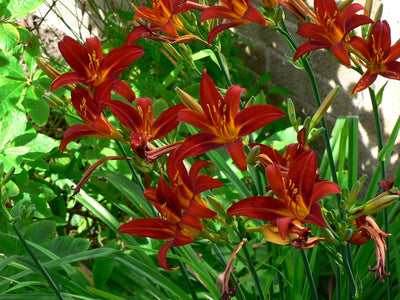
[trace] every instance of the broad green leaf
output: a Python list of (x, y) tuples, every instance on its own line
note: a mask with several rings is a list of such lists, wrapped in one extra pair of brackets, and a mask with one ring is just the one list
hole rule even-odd
[(9, 169), (12, 167), (16, 168), (15, 169), (15, 174), (17, 174), (21, 172), (22, 170), (19, 162), (15, 161), (15, 158), (11, 158), (6, 156), (1, 153), (0, 154), (0, 161), (4, 163), (5, 168)]
[(36, 36), (32, 35), (31, 39), (28, 45), (25, 46), (24, 56), (25, 64), (27, 65), (28, 73), (30, 74), (30, 78), (33, 78), (34, 73), (36, 70), (37, 66), (35, 58), (41, 55), (40, 44), (39, 40)]
[(107, 281), (110, 277), (113, 270), (115, 260), (114, 258), (104, 257), (100, 257), (95, 260), (95, 261), (92, 269), (94, 281), (97, 288), (102, 288), (102, 287)]
[(46, 243), (44, 246), (54, 254), (57, 255), (61, 259), (68, 256), (68, 255), (72, 255), (81, 253), (85, 251), (89, 248), (90, 243), (87, 239), (79, 238), (68, 236), (62, 236), (55, 239), (53, 239)]
[(19, 43), (21, 43), (28, 44), (31, 40), (31, 35), (30, 31), (23, 27), (16, 27), (19, 33)]
[(16, 109), (11, 109), (4, 117), (0, 118), (0, 151), (8, 146), (13, 140), (17, 136), (24, 132), (27, 121), (26, 117), (24, 113)]
[(4, 24), (0, 24), (0, 49), (7, 53), (11, 52), (16, 46), (19, 40), (19, 33), (17, 29), (16, 30), (16, 26), (10, 23), (2, 23)]
[(15, 80), (7, 78), (0, 76), (0, 118), (4, 116), (10, 109), (17, 106), (17, 104), (21, 98), (26, 82), (25, 81)]
[(56, 228), (56, 223), (53, 221), (46, 220), (42, 220), (33, 223), (28, 226), (25, 230), (24, 234), (25, 238), (33, 242), (40, 244), (42, 244), (49, 240), (50, 238), (54, 237)]
[(23, 102), (23, 104), (28, 113), (31, 117), (34, 122), (41, 126), (45, 125), (48, 119), (50, 111), (48, 104), (44, 101), (38, 93), (38, 91), (34, 86), (30, 86), (27, 90), (25, 98)]
[(4, 19), (6, 19), (10, 17), (11, 16), (11, 12), (7, 9), (8, 4), (10, 0), (0, 0), (0, 17), (3, 17), (4, 15)]
[(8, 181), (6, 185), (8, 196), (9, 197), (11, 198), (17, 196), (20, 192), (20, 191), (17, 185), (11, 180), (9, 181)]
[(10, 0), (9, 4), (8, 5), (8, 9), (10, 10), (12, 17), (10, 18), (15, 19), (21, 19), (25, 17), (31, 12), (38, 8), (44, 1), (45, 0)]
[(26, 76), (22, 67), (20, 63), (17, 58), (12, 55), (7, 55), (2, 51), (0, 51), (0, 73), (3, 77), (0, 77), (0, 85), (4, 84), (2, 82), (3, 78), (8, 78), (16, 80), (23, 81), (26, 83)]

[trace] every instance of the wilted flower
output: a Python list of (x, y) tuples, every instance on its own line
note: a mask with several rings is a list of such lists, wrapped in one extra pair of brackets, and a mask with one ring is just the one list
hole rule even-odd
[(386, 254), (387, 246), (384, 238), (389, 237), (391, 234), (386, 233), (381, 230), (375, 221), (371, 216), (363, 216), (355, 219), (356, 228), (353, 232), (353, 234), (348, 241), (349, 243), (357, 245), (361, 245), (367, 243), (372, 239), (375, 243), (377, 264), (375, 268), (368, 267), (371, 271), (376, 272), (374, 276), (384, 282), (383, 276), (388, 276), (391, 274), (386, 273), (385, 268)]

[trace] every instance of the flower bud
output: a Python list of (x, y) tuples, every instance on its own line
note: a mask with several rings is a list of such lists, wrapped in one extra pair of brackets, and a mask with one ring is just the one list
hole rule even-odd
[(365, 173), (355, 184), (352, 189), (348, 196), (347, 203), (349, 208), (354, 204), (358, 195), (366, 180), (367, 176)]
[(371, 215), (376, 213), (382, 209), (391, 205), (395, 203), (399, 200), (399, 195), (392, 195), (387, 192), (385, 192), (370, 200), (368, 202), (364, 204), (364, 206), (357, 210), (354, 214), (350, 216), (349, 220), (353, 220), (357, 218), (358, 217), (365, 215)]
[(343, 241), (345, 241), (349, 240), (353, 233), (353, 230), (350, 228), (348, 228), (344, 231), (343, 236)]
[(38, 66), (50, 79), (54, 80), (61, 75), (61, 73), (49, 64), (41, 57), (36, 57), (35, 59)]
[(336, 238), (331, 230), (327, 228), (321, 227), (320, 230), (321, 230), (321, 234), (326, 240), (329, 244), (336, 245), (338, 244), (338, 242), (337, 238)]
[(64, 107), (64, 103), (65, 104), (61, 98), (53, 94), (49, 95), (51, 96), (42, 95), (42, 99), (50, 106), (50, 108), (54, 109), (59, 110)]
[(383, 10), (383, 5), (381, 2), (377, 9), (376, 13), (373, 20), (375, 21), (373, 22), (376, 22), (381, 19)]
[(226, 216), (226, 210), (225, 208), (220, 201), (216, 198), (212, 196), (209, 196), (207, 199), (218, 213), (223, 216)]
[(246, 158), (248, 164), (251, 164), (257, 161), (258, 157), (258, 156), (260, 153), (260, 147), (261, 146), (257, 145), (252, 148), (251, 149), (248, 154)]
[(196, 99), (195, 99), (189, 94), (179, 88), (176, 88), (175, 90), (177, 94), (180, 99), (185, 105), (188, 108), (194, 110), (198, 112), (203, 113), (202, 107), (201, 106), (197, 101)]
[(367, 11), (367, 16), (370, 17), (373, 3), (373, 0), (366, 0), (365, 3), (364, 8), (365, 6), (365, 10)]
[(322, 119), (330, 106), (331, 106), (333, 101), (336, 97), (338, 93), (339, 87), (338, 85), (337, 87), (332, 90), (325, 98), (320, 106), (317, 110), (312, 118), (310, 125), (310, 129), (314, 128)]

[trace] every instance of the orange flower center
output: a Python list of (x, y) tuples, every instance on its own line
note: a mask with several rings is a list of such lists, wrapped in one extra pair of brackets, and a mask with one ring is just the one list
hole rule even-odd
[(306, 218), (309, 214), (309, 209), (305, 204), (305, 202), (302, 196), (299, 192), (299, 190), (291, 179), (289, 179), (289, 180), (286, 184), (286, 190), (288, 197), (288, 202), (289, 208), (290, 210), (297, 219), (302, 220)]
[[(333, 15), (334, 16), (329, 16), (327, 12), (324, 13), (324, 15), (323, 20), (319, 20), (321, 25), (322, 25), (325, 30), (327, 34), (327, 36), (326, 36), (330, 41), (332, 45), (335, 45), (339, 43), (343, 40), (345, 33), (343, 29), (339, 26), (337, 25), (336, 21), (337, 11), (335, 11)], [(317, 15), (319, 15), (318, 13), (317, 11)]]
[(386, 71), (386, 67), (384, 59), (384, 54), (385, 54), (382, 48), (378, 48), (376, 47), (377, 43), (375, 41), (375, 36), (373, 35), (370, 36), (372, 37), (369, 37), (373, 39), (373, 51), (374, 53), (372, 62), (371, 60), (371, 64), (370, 71), (373, 73), (380, 73)]
[(212, 122), (215, 135), (228, 141), (232, 141), (238, 139), (237, 130), (232, 120), (230, 120), (229, 115), (227, 118), (227, 105), (225, 102), (222, 106), (222, 102), (219, 100), (217, 106), (213, 105), (211, 106), (207, 103), (208, 114)]
[(93, 54), (88, 54), (89, 58), (88, 82), (93, 82), (93, 86), (96, 87), (104, 80), (103, 77), (103, 73), (100, 66), (100, 59), (97, 58), (95, 52), (91, 53)]

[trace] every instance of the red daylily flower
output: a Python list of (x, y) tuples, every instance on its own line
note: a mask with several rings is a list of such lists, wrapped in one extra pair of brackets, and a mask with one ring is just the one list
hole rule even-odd
[(355, 3), (351, 4), (344, 9), (341, 14), (334, 0), (314, 0), (314, 5), (318, 24), (306, 23), (301, 23), (296, 34), (313, 40), (304, 43), (299, 46), (293, 58), (294, 61), (304, 54), (316, 49), (329, 48), (336, 57), (345, 65), (350, 67), (351, 63), (349, 56), (346, 49), (347, 43), (351, 39), (347, 36), (349, 32), (359, 26), (374, 22), (370, 18), (364, 15), (357, 15), (356, 13), (361, 10), (365, 9), (362, 5)]
[(380, 229), (378, 225), (375, 221), (371, 216), (361, 216), (355, 220), (356, 226), (352, 236), (348, 241), (349, 243), (357, 245), (361, 245), (367, 243), (372, 239), (375, 243), (377, 264), (375, 268), (369, 267), (370, 271), (375, 272), (375, 277), (381, 281), (385, 283), (383, 276), (389, 276), (390, 274), (386, 273), (385, 268), (386, 254), (387, 246), (384, 238), (391, 236)]
[(255, 196), (244, 199), (232, 205), (227, 211), (229, 215), (237, 215), (275, 222), (278, 228), (281, 238), (285, 241), (290, 222), (296, 220), (302, 223), (313, 223), (322, 227), (327, 227), (321, 212), (321, 209), (317, 201), (328, 195), (336, 193), (340, 193), (340, 187), (335, 183), (324, 180), (319, 180), (317, 173), (317, 159), (315, 151), (309, 150), (300, 155), (293, 164), (285, 176), (277, 165), (273, 164), (266, 167), (266, 175), (271, 189), (277, 197)]
[(142, 18), (151, 22), (157, 25), (153, 27), (153, 30), (160, 30), (169, 36), (175, 38), (179, 37), (178, 31), (186, 32), (184, 25), (176, 14), (191, 10), (198, 9), (204, 9), (206, 6), (197, 3), (193, 1), (181, 0), (150, 0), (153, 8), (141, 7), (137, 8), (134, 18), (137, 19)]
[(125, 97), (131, 102), (135, 100), (135, 95), (127, 83), (114, 77), (120, 74), (135, 60), (144, 54), (143, 48), (138, 45), (126, 45), (118, 47), (110, 51), (107, 55), (103, 56), (103, 52), (100, 40), (96, 37), (86, 39), (86, 47), (70, 37), (66, 36), (58, 44), (60, 51), (67, 62), (75, 71), (62, 74), (52, 83), (50, 87), (52, 91), (65, 85), (81, 83), (89, 86), (89, 92), (101, 84), (111, 84), (113, 90)]
[(167, 170), (171, 182), (172, 188), (168, 186), (164, 178), (159, 179), (157, 188), (147, 188), (143, 195), (155, 206), (161, 217), (145, 218), (137, 219), (129, 222), (123, 225), (119, 228), (119, 232), (131, 234), (133, 236), (146, 237), (163, 240), (171, 240), (164, 244), (161, 248), (158, 255), (158, 259), (160, 266), (167, 270), (173, 270), (178, 268), (170, 268), (167, 262), (166, 255), (169, 248), (188, 244), (193, 242), (195, 237), (201, 236), (204, 227), (199, 218), (213, 218), (218, 214), (202, 204), (206, 202), (197, 194), (208, 189), (222, 186), (222, 183), (206, 175), (199, 175), (198, 172), (208, 162), (198, 162), (194, 164), (188, 174), (183, 165), (178, 166), (174, 166), (175, 160), (172, 154), (168, 160), (168, 167), (173, 166), (172, 170)]
[(218, 33), (224, 30), (241, 25), (253, 22), (263, 25), (268, 25), (263, 15), (255, 8), (251, 4), (253, 0), (220, 0), (225, 6), (212, 6), (204, 9), (200, 17), (201, 22), (212, 19), (227, 19), (233, 21), (216, 26), (208, 35), (208, 43), (211, 43), (212, 41)]
[(235, 163), (243, 171), (247, 170), (247, 165), (242, 138), (259, 129), (277, 119), (284, 117), (284, 113), (279, 108), (269, 105), (264, 104), (254, 105), (246, 108), (239, 112), (240, 99), (243, 89), (238, 86), (231, 86), (227, 91), (223, 98), (212, 80), (206, 73), (204, 69), (200, 86), (200, 104), (204, 113), (189, 109), (183, 109), (178, 116), (179, 121), (192, 125), (204, 131), (189, 137), (185, 141), (180, 147), (177, 154), (178, 160), (182, 160), (188, 157), (202, 154), (214, 149), (224, 146)]
[(68, 143), (75, 139), (88, 136), (106, 139), (112, 139), (122, 141), (124, 141), (123, 137), (115, 127), (107, 120), (96, 102), (89, 94), (86, 90), (80, 87), (76, 87), (71, 93), (71, 100), (74, 108), (85, 123), (86, 124), (79, 124), (71, 126), (65, 131), (63, 139), (60, 144), (59, 149), (60, 153), (65, 149)]
[(362, 64), (367, 68), (367, 70), (353, 88), (351, 92), (351, 96), (369, 87), (376, 79), (378, 75), (391, 79), (400, 80), (400, 64), (397, 60), (400, 56), (400, 42), (396, 42), (392, 47), (391, 42), (390, 26), (387, 21), (377, 21), (372, 28), (370, 35), (369, 40), (367, 41), (359, 37), (353, 37), (350, 43), (352, 47), (362, 55), (366, 62)]
[(183, 104), (179, 104), (172, 107), (163, 112), (159, 117), (154, 120), (152, 101), (150, 98), (138, 98), (136, 102), (137, 107), (136, 111), (131, 105), (115, 100), (105, 102), (110, 108), (112, 112), (124, 126), (131, 130), (132, 132), (130, 136), (132, 150), (142, 158), (147, 158), (147, 152), (154, 150), (154, 146), (150, 143), (165, 136), (174, 129), (175, 129), (179, 122), (177, 118), (179, 111), (185, 107)]

